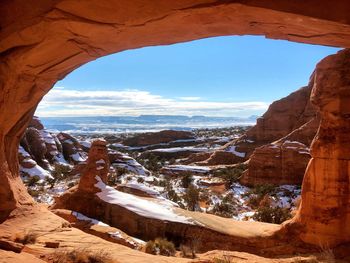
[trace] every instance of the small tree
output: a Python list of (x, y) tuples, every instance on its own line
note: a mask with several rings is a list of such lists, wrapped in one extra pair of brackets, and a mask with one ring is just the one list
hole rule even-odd
[(187, 206), (188, 210), (195, 211), (198, 205), (199, 198), (199, 194), (200, 192), (198, 188), (192, 184), (190, 184), (188, 188), (187, 188), (184, 196), (183, 197), (187, 204)]
[(182, 185), (184, 188), (188, 188), (191, 183), (192, 183), (193, 179), (192, 174), (188, 172), (186, 172), (183, 176), (181, 181)]

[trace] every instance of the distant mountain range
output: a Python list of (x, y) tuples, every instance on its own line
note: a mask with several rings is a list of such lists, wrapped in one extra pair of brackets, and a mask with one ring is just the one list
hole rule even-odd
[(46, 128), (52, 131), (62, 131), (75, 134), (115, 133), (134, 132), (140, 132), (157, 131), (166, 129), (181, 130), (190, 130), (198, 128), (212, 128), (227, 127), (239, 125), (254, 125), (258, 116), (240, 117), (220, 117), (198, 116), (168, 115), (142, 115), (138, 116), (105, 116), (83, 117), (40, 117), (41, 120)]

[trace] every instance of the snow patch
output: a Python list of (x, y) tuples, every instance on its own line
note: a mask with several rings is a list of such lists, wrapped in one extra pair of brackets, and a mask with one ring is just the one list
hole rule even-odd
[(95, 177), (98, 183), (94, 185), (102, 191), (96, 194), (100, 199), (106, 202), (111, 204), (115, 204), (123, 207), (137, 214), (145, 217), (174, 222), (178, 222), (188, 224), (194, 224), (189, 220), (191, 219), (184, 216), (177, 215), (173, 210), (171, 204), (165, 205), (167, 204), (162, 205), (136, 197), (136, 196), (118, 191), (111, 187), (104, 184), (99, 176)]
[(228, 152), (230, 152), (239, 157), (244, 158), (246, 154), (247, 153), (244, 153), (236, 151), (236, 146), (230, 146), (225, 150)]

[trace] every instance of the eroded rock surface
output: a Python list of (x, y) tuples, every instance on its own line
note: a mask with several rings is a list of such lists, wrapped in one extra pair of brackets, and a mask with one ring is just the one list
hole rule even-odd
[(249, 185), (274, 184), (274, 185), (293, 184), (301, 185), (302, 183), (306, 167), (311, 157), (309, 149), (310, 144), (315, 135), (319, 125), (319, 119), (315, 117), (308, 122), (281, 139), (269, 144), (256, 148), (250, 157), (248, 164), (248, 168), (244, 173), (240, 181), (242, 184)]
[[(268, 37), (308, 43), (350, 47), (349, 5), (347, 1), (300, 1), (297, 6), (293, 1), (234, 1), (236, 2), (193, 0), (169, 1), (121, 1), (117, 0), (81, 1), (57, 0), (59, 1), (39, 1), (34, 3), (26, 1), (6, 1), (0, 5), (1, 18), (0, 47), (1, 56), (0, 73), (1, 78), (0, 89), (0, 179), (0, 221), (2, 221), (16, 208), (33, 203), (18, 175), (19, 171), (17, 152), (20, 139), (40, 100), (52, 87), (56, 81), (84, 63), (105, 55), (128, 49), (152, 45), (167, 44), (213, 36), (236, 34), (264, 35)], [(347, 117), (348, 103), (344, 89), (349, 73), (345, 74), (342, 68), (346, 66), (349, 60), (342, 61), (332, 58), (332, 65), (339, 64), (331, 70), (318, 68), (325, 71), (323, 79), (331, 89), (323, 93), (321, 103), (317, 103), (323, 114), (319, 138), (314, 146), (315, 152), (314, 159), (309, 166), (304, 185), (302, 208), (298, 218), (303, 222), (310, 222), (304, 235), (304, 241), (315, 242), (315, 232), (319, 232), (322, 240), (329, 240), (335, 243), (341, 242), (349, 238), (348, 201), (348, 161), (346, 153), (348, 126), (344, 121)], [(336, 81), (329, 85), (327, 74), (331, 74), (329, 78)], [(331, 105), (332, 110), (325, 109), (324, 104)], [(326, 219), (318, 224), (316, 218)], [(343, 76), (343, 81), (336, 77)], [(321, 81), (317, 75), (316, 80)]]
[(163, 130), (163, 131), (152, 133), (154, 132), (148, 133), (143, 133), (139, 135), (136, 135), (123, 141), (123, 144), (128, 146), (135, 147), (141, 147), (143, 146), (159, 144), (172, 142), (178, 140), (183, 140), (194, 139), (194, 137), (193, 133), (185, 131), (167, 130)]
[(317, 245), (332, 246), (350, 241), (350, 212), (349, 208), (350, 200), (350, 123), (349, 119), (350, 113), (350, 50), (346, 49), (325, 58), (317, 65), (314, 77), (314, 82), (311, 97), (311, 101), (318, 108), (321, 119), (320, 126), (316, 136), (311, 146), (311, 152), (312, 158), (308, 166), (306, 171), (302, 189), (302, 202), (298, 213), (289, 226), (294, 227), (299, 224), (302, 226), (301, 238), (306, 242)]
[(57, 137), (61, 144), (64, 157), (67, 161), (74, 163), (72, 164), (77, 164), (86, 160), (87, 156), (83, 149), (83, 148), (79, 141), (71, 135), (66, 133), (60, 132), (62, 133), (57, 134)]
[(87, 163), (81, 176), (80, 181), (78, 187), (81, 191), (89, 193), (95, 193), (99, 191), (94, 185), (98, 182), (96, 177), (99, 177), (105, 183), (107, 183), (107, 178), (109, 170), (109, 160), (108, 153), (105, 140), (100, 139), (93, 141), (90, 149), (88, 158)]

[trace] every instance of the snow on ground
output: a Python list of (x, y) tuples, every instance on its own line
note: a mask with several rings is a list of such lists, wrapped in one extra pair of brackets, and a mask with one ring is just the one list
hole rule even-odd
[(170, 153), (179, 152), (187, 151), (196, 152), (206, 152), (210, 149), (203, 147), (193, 147), (190, 146), (186, 147), (181, 147), (165, 148), (161, 148), (157, 149), (149, 150), (149, 152), (172, 152)]
[(228, 152), (230, 152), (239, 157), (243, 158), (245, 157), (245, 153), (240, 152), (236, 151), (236, 146), (230, 146), (225, 150)]
[(174, 207), (169, 204), (169, 203), (161, 205), (135, 196), (130, 194), (124, 193), (116, 190), (112, 187), (108, 186), (104, 184), (99, 176), (95, 176), (98, 183), (94, 185), (102, 191), (95, 194), (104, 201), (112, 204), (116, 204), (125, 208), (137, 214), (145, 217), (168, 221), (177, 222), (188, 224), (193, 224), (190, 218), (183, 216), (177, 215), (173, 210)]
[(52, 135), (47, 130), (43, 129), (41, 130), (39, 130), (39, 132), (43, 138), (45, 142), (45, 143), (49, 144), (53, 144), (55, 145), (56, 143)]
[(102, 222), (95, 219), (90, 218), (78, 212), (73, 211), (72, 214), (74, 216), (79, 220), (83, 221), (87, 221), (91, 222), (91, 224), (95, 225), (108, 226), (110, 226)]
[(48, 177), (48, 178), (52, 178), (51, 174), (47, 171), (42, 168), (38, 165), (36, 164), (34, 167), (30, 168), (25, 168), (21, 166), (20, 167), (20, 171), (25, 174), (31, 176), (29, 177), (37, 176), (42, 180)]
[(127, 155), (123, 154), (122, 157), (122, 159), (113, 162), (113, 166), (121, 168), (124, 168), (129, 171), (138, 175), (149, 175), (150, 173), (150, 172), (134, 159), (131, 157)]
[(165, 167), (167, 169), (177, 171), (186, 171), (200, 173), (208, 173), (212, 170), (208, 167), (202, 166), (184, 165), (169, 165)]
[[(119, 240), (123, 240), (131, 245), (136, 248), (139, 248), (146, 243), (145, 241), (132, 237), (127, 238), (124, 236), (123, 236), (122, 232), (117, 230), (118, 231), (112, 232), (108, 232), (108, 235), (112, 238)], [(72, 211), (72, 215), (76, 217), (79, 220), (83, 221), (87, 221), (94, 225), (105, 226), (105, 227), (109, 227), (111, 226), (95, 219), (88, 217), (78, 212), (74, 211)]]
[(26, 157), (31, 158), (30, 154), (21, 146), (19, 146), (18, 152), (24, 157), (22, 158), (28, 158)]
[(146, 193), (152, 196), (160, 196), (160, 195), (159, 191), (156, 190), (151, 188), (151, 187), (145, 185), (145, 184), (134, 182), (129, 182), (124, 185), (130, 188), (136, 189)]
[(91, 146), (91, 142), (90, 141), (82, 140), (78, 142), (83, 146), (87, 148), (90, 148)]
[(77, 152), (78, 153), (71, 154), (70, 156), (74, 161), (78, 162), (82, 162), (86, 161), (87, 158), (82, 156)]
[(255, 212), (253, 211), (249, 211), (247, 212), (240, 213), (236, 216), (233, 216), (233, 219), (240, 221), (255, 221), (251, 218), (254, 216)]
[(67, 143), (73, 145), (74, 143), (71, 139), (67, 139), (63, 141), (63, 143)]

